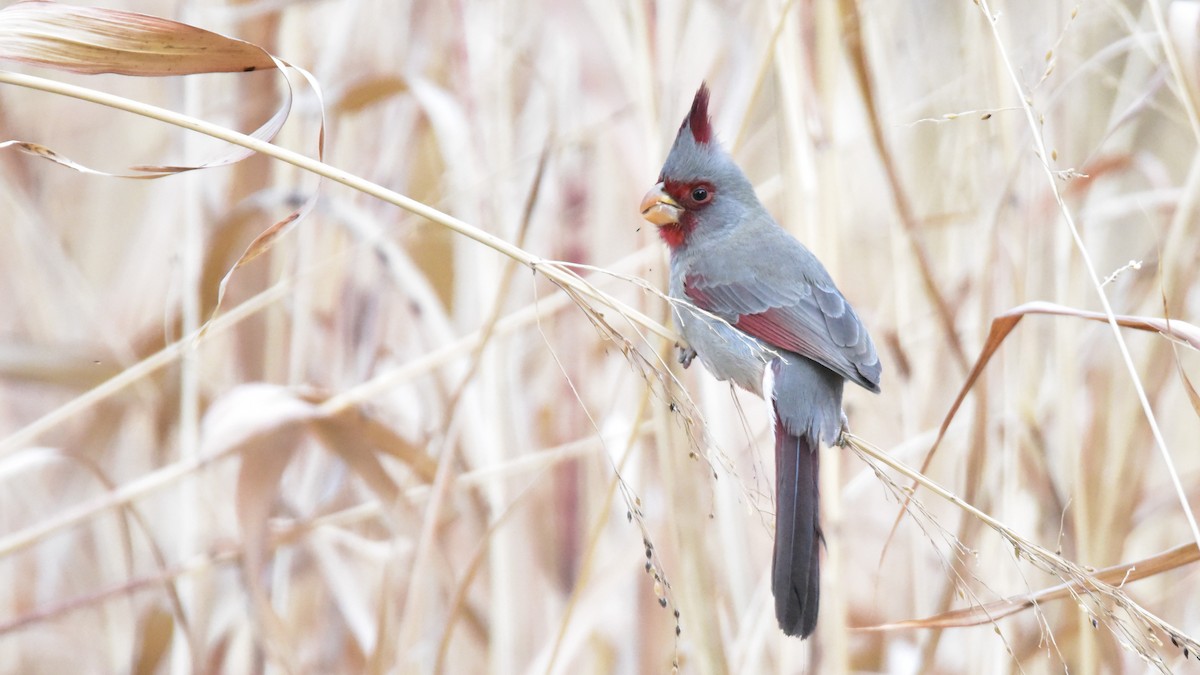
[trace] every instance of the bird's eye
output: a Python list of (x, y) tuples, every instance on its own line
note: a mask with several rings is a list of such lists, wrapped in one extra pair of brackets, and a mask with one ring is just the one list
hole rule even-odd
[(692, 200), (698, 203), (702, 203), (706, 202), (710, 199), (711, 195), (710, 191), (706, 188), (702, 187), (697, 187), (692, 190), (691, 195)]

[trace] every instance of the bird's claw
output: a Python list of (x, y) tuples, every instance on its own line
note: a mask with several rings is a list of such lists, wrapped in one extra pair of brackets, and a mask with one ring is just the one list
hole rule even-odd
[(678, 350), (678, 360), (685, 370), (687, 369), (697, 355), (697, 353), (692, 347), (686, 347), (677, 343), (676, 346)]

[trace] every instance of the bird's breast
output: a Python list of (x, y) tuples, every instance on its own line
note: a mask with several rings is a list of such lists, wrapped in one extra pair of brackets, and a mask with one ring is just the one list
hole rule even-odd
[(763, 392), (762, 386), (765, 367), (777, 355), (770, 347), (761, 341), (732, 327), (728, 323), (678, 302), (675, 309), (677, 326), (706, 369), (716, 378), (723, 381), (731, 381), (746, 390), (761, 396)]

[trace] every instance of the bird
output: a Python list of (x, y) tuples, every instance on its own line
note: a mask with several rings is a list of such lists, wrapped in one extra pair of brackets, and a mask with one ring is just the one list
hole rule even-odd
[(710, 89), (702, 82), (669, 152), (657, 181), (640, 203), (642, 217), (654, 225), (669, 251), (669, 293), (675, 327), (688, 344), (679, 346), (679, 361), (686, 369), (697, 356), (709, 374), (770, 400), (775, 444), (776, 488), (775, 535), (771, 575), (776, 617), (783, 633), (805, 639), (816, 629), (819, 605), (819, 550), (824, 541), (819, 515), (818, 473), (820, 444), (837, 444), (847, 424), (841, 405), (846, 380), (879, 394), (882, 367), (867, 329), (816, 256), (776, 222), (758, 198), (751, 183), (715, 136), (709, 112)]

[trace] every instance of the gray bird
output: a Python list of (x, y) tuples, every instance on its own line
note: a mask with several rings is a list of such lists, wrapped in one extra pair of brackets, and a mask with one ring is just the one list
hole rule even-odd
[(643, 217), (655, 225), (670, 251), (670, 296), (678, 301), (673, 312), (676, 325), (690, 346), (679, 354), (685, 368), (697, 356), (713, 377), (730, 381), (760, 396), (769, 393), (774, 421), (776, 472), (776, 527), (772, 577), (776, 616), (784, 634), (806, 638), (815, 630), (819, 605), (819, 542), (823, 539), (818, 512), (819, 443), (835, 443), (845, 422), (841, 407), (844, 381), (849, 380), (873, 392), (880, 392), (881, 363), (865, 328), (822, 264), (807, 248), (781, 228), (761, 204), (747, 178), (715, 139), (708, 111), (709, 91), (702, 83), (657, 180), (641, 204)]

